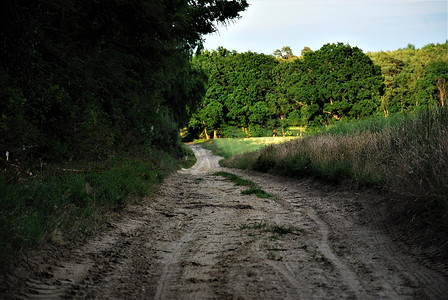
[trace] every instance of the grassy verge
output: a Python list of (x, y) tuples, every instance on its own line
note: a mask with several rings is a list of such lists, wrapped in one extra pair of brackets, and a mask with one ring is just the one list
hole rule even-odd
[(249, 195), (253, 194), (260, 198), (272, 198), (273, 196), (262, 189), (255, 183), (249, 180), (243, 179), (238, 176), (231, 173), (225, 172), (218, 172), (213, 175), (217, 176), (221, 176), (235, 183), (235, 185), (240, 186), (246, 186), (249, 188), (248, 189), (241, 192), (244, 195)]
[(227, 158), (239, 154), (255, 151), (264, 147), (268, 145), (281, 143), (293, 140), (298, 137), (263, 137), (261, 138), (236, 138), (234, 139), (228, 138), (209, 140), (198, 140), (194, 142), (200, 143), (203, 147), (213, 151), (217, 155)]
[[(89, 170), (80, 172), (87, 164), (78, 165), (78, 170), (52, 167), (36, 176), (11, 183), (7, 181), (5, 174), (0, 175), (0, 269), (6, 268), (25, 252), (38, 246), (48, 242), (63, 244), (75, 239), (81, 239), (94, 234), (113, 211), (118, 211), (128, 204), (139, 200), (144, 196), (152, 193), (163, 178), (169, 173), (179, 167), (179, 161), (174, 159), (162, 152), (151, 151), (142, 156), (132, 157), (112, 158), (105, 162), (95, 164), (89, 163)], [(192, 164), (193, 153), (186, 152), (182, 162), (183, 166)]]
[(378, 186), (413, 200), (418, 204), (415, 213), (421, 214), (430, 222), (440, 223), (448, 229), (448, 108), (439, 108), (408, 115), (401, 115), (390, 118), (369, 119), (354, 123), (345, 123), (329, 128), (318, 134), (308, 136), (279, 145), (272, 145), (252, 153), (235, 156), (224, 162), (225, 166), (251, 169), (294, 177), (312, 176), (335, 182), (345, 182), (361, 186)]

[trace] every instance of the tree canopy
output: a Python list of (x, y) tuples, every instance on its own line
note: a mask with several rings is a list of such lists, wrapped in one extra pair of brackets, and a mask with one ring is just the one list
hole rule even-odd
[(155, 146), (167, 151), (179, 151), (178, 140), (178, 128), (188, 123), (188, 112), (193, 109), (205, 91), (203, 71), (191, 65), (191, 55), (201, 47), (203, 35), (216, 31), (216, 23), (226, 23), (236, 19), (248, 5), (246, 0), (171, 0), (157, 1), (139, 0), (131, 1), (111, 0), (97, 1), (85, 0), (71, 1), (49, 0), (32, 1), (22, 0), (14, 1), (6, 0), (0, 12), (0, 153), (9, 152), (12, 159), (27, 156), (49, 160), (103, 156), (118, 151), (126, 151), (144, 144)]
[(380, 98), (383, 93), (383, 79), (380, 68), (372, 63), (371, 59), (359, 49), (341, 43), (324, 45), (320, 50), (313, 52), (308, 48), (303, 51), (303, 57), (299, 59), (293, 54), (289, 46), (275, 52), (282, 58), (250, 52), (239, 53), (221, 48), (211, 52), (207, 51), (195, 57), (194, 63), (209, 76), (207, 93), (199, 109), (193, 116), (189, 126), (198, 133), (214, 131), (218, 131), (225, 136), (233, 136), (244, 135), (257, 136), (269, 134), (284, 133), (287, 126), (294, 125), (313, 127), (328, 124), (341, 118), (356, 119), (375, 113), (380, 104)]
[[(409, 111), (413, 111), (443, 103), (446, 99), (446, 94), (439, 92), (437, 86), (438, 84), (443, 92), (443, 86), (444, 78), (447, 79), (446, 73), (448, 60), (448, 41), (443, 44), (429, 44), (419, 49), (410, 44), (407, 48), (385, 52), (367, 53), (374, 63), (380, 66), (385, 80), (386, 89), (384, 94), (381, 98), (381, 104), (380, 108), (381, 112), (387, 115), (398, 112)], [(442, 99), (445, 94), (445, 100)]]
[(446, 105), (448, 94), (448, 42), (441, 45), (430, 44), (418, 50), (411, 44), (405, 48), (391, 52), (363, 53), (361, 49), (340, 43), (325, 45), (315, 52), (308, 47), (303, 48), (300, 57), (294, 55), (291, 48), (287, 46), (275, 51), (272, 56), (250, 52), (240, 53), (222, 48), (212, 51), (206, 51), (195, 56), (193, 62), (197, 68), (204, 71), (208, 78), (206, 95), (198, 109), (193, 114), (189, 125), (191, 133), (209, 138), (213, 130), (213, 136), (252, 136), (284, 134), (289, 126), (301, 126), (310, 129), (342, 120), (358, 119), (377, 114), (388, 114), (405, 111), (412, 111), (437, 105)]

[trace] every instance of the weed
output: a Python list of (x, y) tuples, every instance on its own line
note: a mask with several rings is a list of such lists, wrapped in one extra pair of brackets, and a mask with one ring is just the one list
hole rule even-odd
[(262, 198), (271, 198), (274, 196), (270, 194), (261, 189), (257, 184), (249, 180), (244, 179), (234, 174), (226, 172), (218, 172), (213, 174), (216, 176), (221, 176), (226, 178), (230, 180), (236, 184), (234, 185), (241, 186), (245, 186), (249, 187), (248, 189), (241, 192), (244, 195), (248, 195), (255, 194), (257, 197)]
[(284, 257), (276, 255), (276, 253), (272, 251), (268, 251), (267, 255), (266, 253), (266, 258), (270, 260), (278, 261), (282, 261)]
[(259, 223), (255, 223), (250, 225), (248, 224), (243, 224), (239, 226), (240, 230), (253, 229), (261, 230), (264, 232), (268, 232), (280, 235), (293, 234), (297, 234), (304, 233), (304, 230), (302, 229), (291, 226), (287, 226), (274, 224), (269, 224), (265, 222), (261, 222)]
[(272, 195), (259, 188), (250, 188), (241, 192), (243, 193), (241, 194), (248, 195), (254, 194), (259, 198), (269, 198), (273, 197)]

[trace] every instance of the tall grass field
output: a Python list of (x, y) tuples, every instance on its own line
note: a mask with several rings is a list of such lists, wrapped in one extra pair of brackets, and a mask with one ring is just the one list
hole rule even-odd
[(215, 154), (222, 156), (225, 158), (229, 158), (235, 155), (244, 153), (251, 152), (258, 150), (268, 145), (277, 144), (293, 140), (298, 138), (296, 137), (259, 137), (255, 138), (229, 138), (217, 139), (204, 141), (198, 140), (194, 142), (200, 143), (203, 147), (214, 151)]
[(323, 128), (321, 132), (275, 145), (270, 145), (253, 152), (234, 156), (222, 162), (223, 166), (250, 169), (298, 178), (308, 176), (316, 177), (335, 182), (343, 182), (359, 186), (376, 186), (394, 193), (418, 204), (418, 213), (427, 215), (428, 222), (438, 222), (448, 229), (448, 109), (443, 107), (415, 113), (366, 119), (351, 123), (340, 123), (332, 127)]

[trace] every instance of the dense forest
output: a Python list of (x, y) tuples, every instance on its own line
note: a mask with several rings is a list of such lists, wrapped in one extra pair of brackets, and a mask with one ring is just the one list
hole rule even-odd
[(3, 1), (0, 18), (0, 164), (4, 165), (6, 160), (17, 162), (57, 161), (95, 159), (145, 146), (155, 147), (175, 154), (180, 151), (178, 129), (189, 122), (188, 110), (193, 109), (204, 91), (204, 73), (191, 64), (192, 54), (201, 47), (204, 35), (215, 31), (217, 24), (231, 22), (248, 6), (246, 0), (206, 0), (126, 1), (114, 0), (100, 1), (82, 0), (72, 1), (50, 0), (33, 1), (21, 0), (16, 1)]
[(248, 6), (247, 1), (202, 0), (138, 1), (68, 1), (53, 0), (31, 1), (7, 1), (0, 13), (0, 154), (0, 162), (3, 166), (6, 160), (32, 163), (103, 158), (110, 154), (131, 151), (149, 146), (173, 153), (180, 153), (178, 129), (187, 126), (191, 137), (219, 137), (288, 135), (287, 127), (300, 126), (309, 130), (343, 120), (357, 119), (377, 114), (388, 114), (445, 104), (448, 92), (448, 44), (430, 44), (418, 50), (411, 44), (406, 48), (390, 52), (364, 53), (361, 49), (340, 43), (325, 45), (315, 52), (306, 46), (297, 57), (288, 46), (269, 55), (250, 52), (240, 53), (222, 48), (211, 51), (202, 51), (202, 36), (216, 30), (216, 24), (232, 22)]
[(208, 138), (213, 137), (233, 137), (279, 135), (288, 135), (288, 126), (300, 126), (309, 130), (344, 120), (354, 120), (378, 114), (387, 115), (399, 112), (412, 111), (439, 105), (445, 105), (448, 93), (448, 42), (441, 44), (430, 44), (418, 50), (411, 44), (406, 48), (390, 52), (364, 53), (361, 49), (340, 43), (325, 45), (316, 52), (305, 46), (300, 56), (294, 55), (290, 47), (284, 47), (270, 55), (259, 54), (251, 52), (239, 53), (222, 48), (212, 51), (205, 51), (195, 56), (193, 61), (196, 67), (203, 70), (208, 76), (208, 85), (205, 96), (198, 110), (194, 112), (189, 124), (189, 130), (192, 135)]

